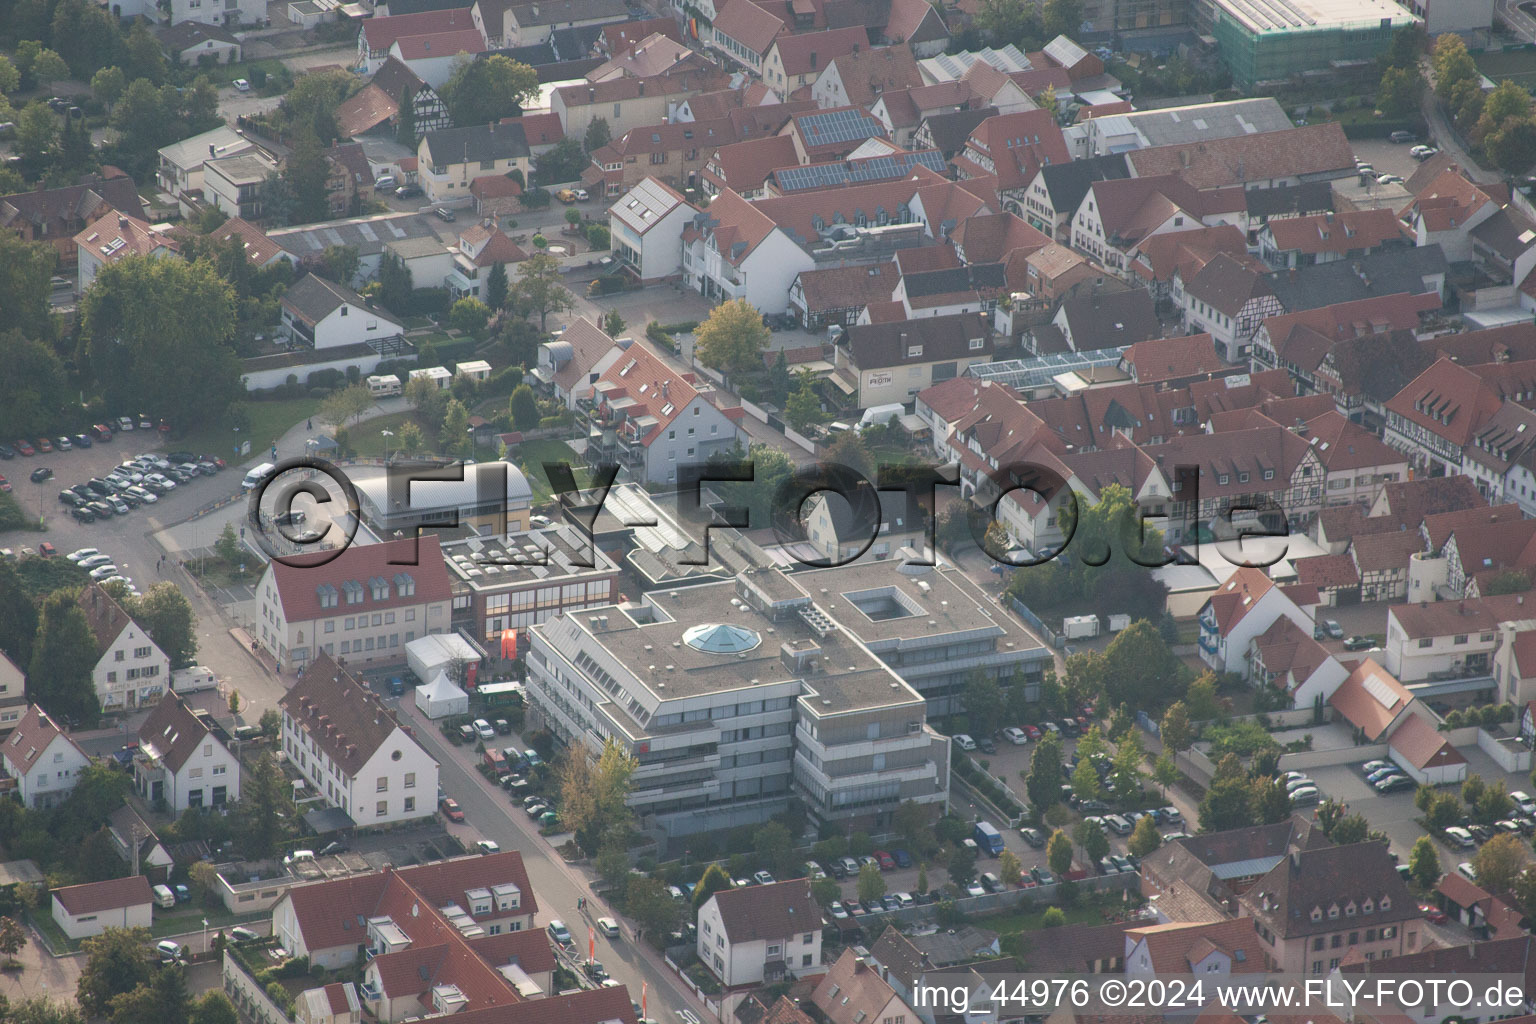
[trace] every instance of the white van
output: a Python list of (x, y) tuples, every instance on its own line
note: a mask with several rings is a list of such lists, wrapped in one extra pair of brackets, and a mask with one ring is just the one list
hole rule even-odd
[(312, 850), (304, 849), (297, 849), (285, 856), (283, 862), (285, 866), (290, 866), (297, 863), (315, 860), (315, 855)]
[(173, 909), (176, 904), (176, 899), (172, 890), (164, 884), (152, 886), (152, 894), (155, 904), (163, 909)]
[(399, 396), (402, 392), (402, 386), (398, 377), (394, 375), (375, 375), (367, 377), (367, 384), (371, 395), (375, 397)]
[(271, 463), (263, 463), (249, 471), (243, 479), (242, 486), (244, 490), (250, 490), (256, 487), (268, 476), (274, 472), (276, 467)]

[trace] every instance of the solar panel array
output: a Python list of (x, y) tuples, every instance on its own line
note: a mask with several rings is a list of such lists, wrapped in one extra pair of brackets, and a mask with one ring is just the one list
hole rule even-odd
[(780, 190), (787, 193), (835, 186), (850, 183), (860, 183), (901, 178), (911, 171), (913, 167), (920, 164), (940, 173), (944, 172), (946, 165), (939, 151), (929, 150), (916, 153), (900, 153), (841, 163), (831, 163), (778, 169), (773, 174)]
[(1025, 360), (1010, 360), (984, 364), (972, 364), (967, 371), (969, 376), (1008, 385), (1022, 392), (1047, 385), (1060, 374), (1117, 365), (1126, 347), (1105, 348), (1107, 349), (1052, 354)]
[(882, 133), (882, 124), (872, 116), (858, 109), (845, 109), (805, 115), (799, 118), (798, 122), (808, 144), (823, 145), (840, 143), (864, 139)]

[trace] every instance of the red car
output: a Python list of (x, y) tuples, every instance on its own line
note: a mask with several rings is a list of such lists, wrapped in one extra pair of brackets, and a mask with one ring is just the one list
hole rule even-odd
[(445, 797), (440, 803), (440, 808), (443, 813), (450, 821), (457, 822), (463, 822), (465, 819), (465, 815), (457, 801), (450, 797)]
[(38, 554), (46, 558), (56, 556), (56, 548), (50, 542), (43, 542), (38, 545)]
[(1448, 918), (1445, 912), (1439, 908), (1431, 904), (1420, 904), (1419, 909), (1424, 917), (1432, 923), (1439, 924), (1443, 924), (1447, 922)]
[(94, 424), (91, 428), (98, 441), (108, 441), (112, 440), (113, 432), (109, 426), (104, 424)]
[(897, 865), (894, 859), (888, 852), (881, 850), (877, 850), (872, 853), (878, 862), (879, 866), (882, 871), (888, 871), (895, 870)]
[(46, 438), (39, 438), (35, 443), (36, 450), (41, 453), (52, 453), (54, 449), (52, 442)]
[(0, 475), (0, 492), (11, 492), (12, 487), (6, 478), (2, 475)]
[(217, 469), (222, 470), (226, 468), (227, 464), (225, 460), (215, 455), (201, 455), (197, 457), (199, 462), (207, 462), (211, 463), (217, 467)]
[(1025, 725), (1021, 727), (1032, 742), (1040, 739), (1042, 734), (1040, 728), (1034, 725)]
[(33, 446), (28, 442), (24, 440), (17, 440), (13, 446), (18, 453), (24, 456), (34, 456), (36, 452)]

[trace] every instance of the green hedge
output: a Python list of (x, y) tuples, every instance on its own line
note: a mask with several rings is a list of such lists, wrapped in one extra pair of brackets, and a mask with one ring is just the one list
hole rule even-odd
[(677, 351), (677, 344), (674, 338), (656, 321), (652, 321), (647, 325), (646, 332), (647, 338), (656, 344), (670, 351)]

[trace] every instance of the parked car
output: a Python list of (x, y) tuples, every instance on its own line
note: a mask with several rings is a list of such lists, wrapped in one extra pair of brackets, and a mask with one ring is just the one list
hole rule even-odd
[(395, 190), (396, 197), (402, 199), (420, 197), (425, 193), (421, 186), (414, 184), (399, 185)]
[(81, 433), (71, 436), (76, 447), (86, 449), (92, 447), (93, 443), (92, 437), (85, 433)]
[(1123, 816), (1116, 814), (1112, 814), (1105, 817), (1105, 823), (1108, 829), (1116, 835), (1125, 836), (1131, 834), (1133, 827)]
[(456, 217), (452, 210), (441, 206), (433, 208), (433, 213), (441, 220), (447, 222), (452, 222), (456, 220)]
[(1178, 808), (1171, 806), (1160, 808), (1159, 812), (1162, 822), (1172, 824), (1180, 824), (1183, 820), (1182, 815)]
[(1465, 826), (1466, 830), (1472, 835), (1477, 842), (1483, 843), (1494, 837), (1496, 833), (1490, 826), (1479, 823), (1474, 823)]
[(1463, 861), (1458, 864), (1456, 868), (1456, 872), (1475, 885), (1477, 882), (1477, 873), (1471, 862)]
[(1322, 798), (1318, 789), (1313, 786), (1305, 786), (1290, 792), (1290, 800), (1293, 807), (1309, 806), (1318, 804)]
[(773, 884), (775, 880), (774, 876), (766, 870), (759, 870), (753, 874), (753, 880), (756, 884), (763, 885)]
[(1361, 635), (1352, 635), (1344, 640), (1343, 647), (1345, 651), (1361, 651), (1370, 649), (1376, 645), (1376, 641), (1372, 637)]
[(70, 508), (70, 516), (81, 523), (90, 523), (95, 521), (97, 517), (91, 509), (86, 505)]
[(1043, 886), (1055, 884), (1055, 879), (1051, 872), (1044, 867), (1037, 865), (1030, 869), (1030, 875), (1037, 885)]
[(1385, 768), (1394, 767), (1393, 763), (1388, 761), (1378, 759), (1372, 760), (1360, 765), (1360, 771), (1367, 777)]
[(914, 865), (914, 861), (910, 853), (907, 850), (900, 848), (889, 851), (898, 868), (908, 868)]
[(57, 554), (57, 550), (54, 545), (48, 542), (41, 542), (38, 546), (37, 550), (40, 557), (48, 558), (53, 557)]
[(986, 894), (986, 890), (979, 880), (974, 879), (966, 885), (965, 889), (967, 896), (974, 897), (982, 896)]
[(992, 739), (984, 736), (976, 740), (977, 747), (980, 751), (989, 755), (996, 754), (997, 750), (996, 746)]
[(1410, 155), (1416, 159), (1421, 160), (1425, 160), (1439, 152), (1435, 147), (1426, 145), (1416, 145), (1410, 151)]
[(1395, 144), (1402, 144), (1411, 143), (1416, 141), (1416, 135), (1410, 132), (1400, 130), (1392, 132), (1389, 136), (1389, 141)]
[(1291, 780), (1284, 784), (1286, 789), (1287, 793), (1294, 793), (1304, 788), (1315, 787), (1315, 782), (1309, 778), (1304, 776), (1300, 778)]
[(559, 190), (555, 194), (555, 198), (560, 202), (566, 204), (570, 204), (577, 201), (577, 197), (576, 193), (573, 189), (568, 188)]
[(36, 452), (32, 445), (28, 441), (22, 440), (16, 440), (13, 445), (16, 452), (21, 455), (29, 457), (34, 456)]
[(953, 744), (963, 751), (969, 752), (976, 750), (976, 742), (967, 734), (961, 733), (952, 737)]
[(1101, 875), (1114, 875), (1119, 874), (1119, 868), (1112, 862), (1108, 856), (1098, 859), (1097, 866)]
[(1521, 813), (1530, 816), (1536, 817), (1536, 800), (1532, 799), (1530, 795), (1519, 790), (1508, 793), (1515, 806)]
[(457, 801), (450, 797), (444, 797), (440, 804), (440, 808), (446, 818), (454, 822), (462, 822), (466, 819), (464, 813)]
[(1040, 849), (1044, 847), (1046, 841), (1041, 832), (1036, 829), (1029, 827), (1024, 827), (1019, 830), (1021, 836), (1030, 847), (1036, 849)]
[(1425, 919), (1435, 924), (1445, 924), (1448, 920), (1446, 913), (1441, 909), (1431, 904), (1420, 904), (1418, 908)]
[(15, 449), (8, 445), (0, 444), (0, 459), (9, 461), (16, 457), (16, 453)]
[(45, 437), (36, 440), (34, 444), (35, 449), (40, 453), (52, 453), (54, 449), (51, 440)]
[(1476, 847), (1476, 841), (1467, 829), (1459, 826), (1451, 826), (1444, 829), (1444, 834), (1450, 845), (1464, 849), (1469, 849)]
[(1379, 769), (1367, 776), (1367, 779), (1370, 783), (1375, 784), (1387, 778), (1397, 775), (1403, 774), (1402, 769), (1393, 764), (1389, 766)]
[(496, 735), (494, 727), (487, 720), (483, 719), (477, 719), (472, 723), (476, 732), (480, 739), (485, 740), (494, 740)]
[(1401, 774), (1395, 774), (1387, 777), (1372, 785), (1379, 794), (1385, 795), (1399, 790), (1416, 789), (1417, 784), (1411, 777)]
[(572, 934), (561, 920), (557, 919), (550, 922), (546, 929), (550, 938), (558, 944), (564, 946), (569, 946), (573, 944)]
[(882, 871), (890, 871), (896, 869), (896, 863), (891, 854), (883, 850), (875, 850), (873, 856)]

